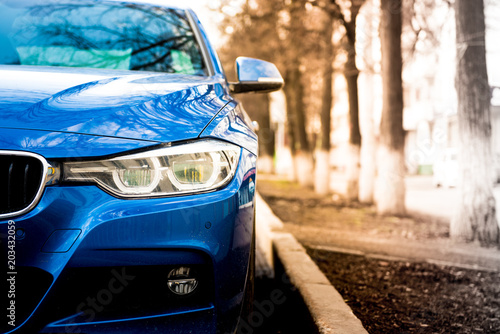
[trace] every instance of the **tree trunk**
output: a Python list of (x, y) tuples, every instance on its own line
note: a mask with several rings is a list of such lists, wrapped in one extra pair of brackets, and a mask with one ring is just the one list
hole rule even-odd
[(291, 105), (291, 109), (286, 113), (289, 117), (289, 131), (292, 131), (291, 136), (294, 140), (291, 144), (292, 153), (294, 161), (294, 169), (297, 181), (304, 186), (313, 186), (313, 161), (306, 130), (305, 110), (303, 101), (304, 97), (304, 90), (302, 80), (302, 75), (298, 65), (288, 72), (287, 79), (285, 87), (289, 86), (285, 91), (287, 98), (287, 102)]
[[(374, 195), (376, 172), (376, 158), (377, 146), (375, 134), (375, 123), (374, 119), (375, 109), (375, 87), (379, 85), (375, 80), (375, 69), (373, 68), (376, 62), (373, 55), (374, 42), (372, 37), (368, 36), (364, 43), (363, 54), (362, 56), (367, 68), (362, 75), (362, 79), (363, 85), (360, 89), (364, 98), (359, 101), (360, 105), (360, 130), (362, 137), (362, 144), (360, 154), (360, 166), (359, 189), (358, 200), (362, 203), (372, 204), (374, 200)], [(374, 0), (370, 0), (364, 5), (365, 17), (369, 17), (380, 13)], [(363, 28), (367, 31), (371, 31), (377, 29), (374, 20), (368, 20)]]
[(298, 64), (296, 68), (291, 69), (290, 73), (290, 77), (289, 84), (293, 93), (292, 97), (294, 101), (294, 106), (293, 110), (294, 114), (294, 130), (296, 141), (296, 149), (300, 151), (306, 152), (310, 152), (309, 142), (307, 136), (306, 128), (306, 124), (304, 102), (304, 89), (302, 81), (302, 75), (300, 71)]
[(303, 65), (304, 53), (303, 47), (307, 37), (307, 30), (304, 24), (304, 18), (306, 14), (305, 0), (293, 0), (289, 2), (290, 18), (290, 34), (288, 37), (290, 41), (289, 47), (288, 64), (288, 81), (286, 84), (290, 85), (294, 107), (293, 112), (294, 121), (293, 128), (295, 140), (294, 147), (295, 153), (294, 157), (297, 180), (302, 186), (313, 186), (313, 160), (310, 146), (306, 130), (306, 118), (304, 102), (304, 92), (303, 79), (301, 71), (301, 65)]
[(295, 168), (297, 172), (297, 180), (300, 185), (308, 187), (313, 187), (314, 177), (314, 169), (312, 152), (308, 151), (298, 151), (294, 158)]
[[(333, 60), (331, 56), (326, 59), (324, 66), (323, 77), (323, 85), (321, 111), (321, 121), (320, 148), (323, 151), (329, 152), (331, 147), (330, 137), (331, 133), (331, 114), (333, 99)], [(329, 49), (331, 49), (333, 54), (333, 46)], [(331, 41), (332, 34), (329, 35)]]
[(378, 214), (395, 214), (400, 215), (405, 213), (404, 152), (403, 107), (401, 38), (402, 28), (402, 0), (381, 0), (381, 9), (384, 14), (380, 24), (380, 30), (382, 61), (383, 103), (382, 116), (380, 128), (380, 137), (377, 161), (376, 202)]
[(358, 81), (359, 71), (356, 62), (356, 20), (361, 4), (365, 1), (359, 1), (351, 0), (350, 21), (343, 23), (346, 29), (347, 41), (346, 52), (347, 50), (347, 59), (344, 70), (344, 74), (347, 84), (349, 104), (349, 125), (350, 129), (349, 142), (349, 151), (347, 171), (347, 191), (346, 195), (348, 200), (357, 200), (359, 192), (360, 163), (361, 137), (359, 122), (359, 110)]
[(298, 178), (296, 165), (295, 164), (296, 146), (295, 123), (296, 122), (295, 117), (295, 102), (293, 86), (290, 83), (290, 74), (288, 70), (285, 76), (285, 83), (284, 90), (286, 102), (286, 110), (287, 120), (286, 125), (288, 138), (288, 143), (292, 159), (292, 166), (293, 172), (291, 173), (292, 177), (291, 181), (296, 182)]
[(450, 228), (451, 237), (455, 239), (470, 241), (478, 240), (482, 245), (499, 245), (499, 228), (495, 214), (495, 199), (493, 195), (493, 162), (491, 146), (491, 126), (490, 93), (487, 73), (485, 51), (485, 21), (483, 0), (456, 0), (455, 5), (457, 44), (457, 62), (456, 85), (458, 96), (458, 119), (460, 135), (459, 153), (460, 187), (460, 203), (458, 215), (452, 220)]
[(356, 55), (354, 45), (350, 45), (350, 49), (348, 53), (348, 60), (346, 64), (345, 75), (347, 83), (349, 102), (349, 123), (350, 127), (349, 146), (349, 151), (347, 175), (348, 184), (347, 185), (347, 200), (357, 200), (359, 191), (360, 161), (361, 137), (359, 123), (358, 83), (358, 71), (355, 60)]
[(350, 201), (354, 201), (358, 199), (359, 191), (360, 165), (360, 157), (361, 149), (360, 145), (355, 145), (349, 142), (348, 151), (347, 174), (347, 179), (346, 198)]
[(259, 124), (259, 129), (258, 133), (259, 137), (259, 152), (258, 167), (260, 172), (269, 173), (273, 173), (274, 169), (273, 164), (273, 160), (275, 153), (275, 133), (273, 129), (271, 124), (270, 105), (270, 98), (268, 94), (261, 94), (258, 99), (262, 99), (263, 111), (256, 119)]
[(327, 15), (323, 33), (324, 41), (324, 57), (322, 101), (320, 117), (321, 121), (321, 132), (319, 138), (320, 142), (319, 148), (316, 153), (315, 172), (315, 180), (314, 184), (315, 192), (319, 194), (326, 194), (330, 192), (330, 151), (331, 145), (330, 141), (331, 127), (331, 114), (333, 99), (333, 68), (334, 50), (332, 41), (333, 29), (333, 21), (331, 16)]
[(360, 202), (369, 204), (373, 203), (374, 197), (374, 186), (376, 174), (376, 157), (377, 145), (374, 130), (373, 107), (374, 96), (373, 92), (374, 82), (374, 75), (370, 73), (365, 73), (365, 82), (367, 89), (363, 92), (367, 104), (360, 106), (360, 119), (363, 122), (360, 124), (363, 140), (360, 155), (360, 162), (361, 166), (360, 170), (359, 187), (359, 194), (358, 198)]

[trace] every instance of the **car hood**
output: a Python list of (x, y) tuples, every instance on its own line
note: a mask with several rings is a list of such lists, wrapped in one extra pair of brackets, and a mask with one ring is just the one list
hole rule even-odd
[(66, 68), (15, 66), (0, 66), (0, 128), (35, 130), (132, 139), (159, 142), (169, 142), (196, 138), (218, 112), (228, 101), (221, 78), (200, 77), (158, 73)]

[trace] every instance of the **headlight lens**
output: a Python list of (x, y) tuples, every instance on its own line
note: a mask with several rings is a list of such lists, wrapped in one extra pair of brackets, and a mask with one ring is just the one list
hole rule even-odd
[(210, 191), (220, 188), (228, 184), (233, 177), (237, 167), (241, 149), (236, 145), (214, 140), (205, 140), (197, 142), (158, 149), (140, 153), (103, 160), (76, 162), (67, 162), (63, 163), (64, 181), (95, 183), (105, 190), (119, 197), (145, 197), (174, 195)]

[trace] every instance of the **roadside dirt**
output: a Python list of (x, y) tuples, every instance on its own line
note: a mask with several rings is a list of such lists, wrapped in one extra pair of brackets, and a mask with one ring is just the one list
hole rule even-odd
[(308, 249), (309, 254), (343, 297), (369, 333), (500, 333), (500, 274), (438, 266), (424, 263), (384, 261), (358, 256)]
[(279, 180), (273, 181), (259, 179), (258, 190), (266, 201), (270, 205), (277, 216), (284, 222), (291, 224), (318, 227), (326, 227), (337, 231), (356, 232), (365, 236), (372, 236), (388, 238), (402, 238), (411, 240), (448, 239), (449, 235), (449, 225), (445, 220), (423, 215), (408, 217), (381, 217), (376, 214), (374, 207), (361, 204), (357, 202), (347, 203), (343, 197), (339, 195), (319, 196), (311, 189), (301, 187), (297, 184)]
[[(348, 203), (340, 196), (318, 196), (310, 189), (305, 189), (295, 184), (283, 181), (258, 180), (258, 190), (277, 216), (284, 222), (286, 230), (292, 233), (306, 248), (309, 254), (343, 297), (370, 333), (500, 333), (500, 273), (496, 268), (500, 255), (498, 250), (482, 249), (478, 246), (454, 244), (448, 238), (449, 229), (447, 221), (425, 216), (383, 217), (377, 215), (373, 207), (354, 203)], [(430, 258), (442, 262), (456, 263), (462, 267), (438, 265), (426, 262)], [(488, 270), (471, 270), (477, 264)]]

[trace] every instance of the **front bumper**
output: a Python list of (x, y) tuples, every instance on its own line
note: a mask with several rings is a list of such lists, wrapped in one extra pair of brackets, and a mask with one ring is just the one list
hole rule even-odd
[[(94, 186), (48, 186), (37, 207), (25, 215), (11, 219), (17, 232), (15, 248), (15, 270), (6, 269), (7, 278), (15, 277), (15, 297), (6, 299), (4, 310), (15, 300), (14, 326), (7, 320), (0, 324), (0, 333), (36, 332), (49, 333), (144, 333), (156, 331), (164, 333), (198, 333), (233, 332), (242, 303), (253, 229), (254, 209), (255, 156), (244, 149), (236, 175), (227, 187), (217, 192), (179, 197), (132, 200), (117, 199)], [(178, 266), (189, 266), (198, 274), (200, 284), (194, 294), (186, 296), (176, 296), (167, 289), (167, 276), (169, 271)], [(7, 240), (9, 220), (0, 221), (0, 232), (2, 237), (3, 263), (8, 264)]]

